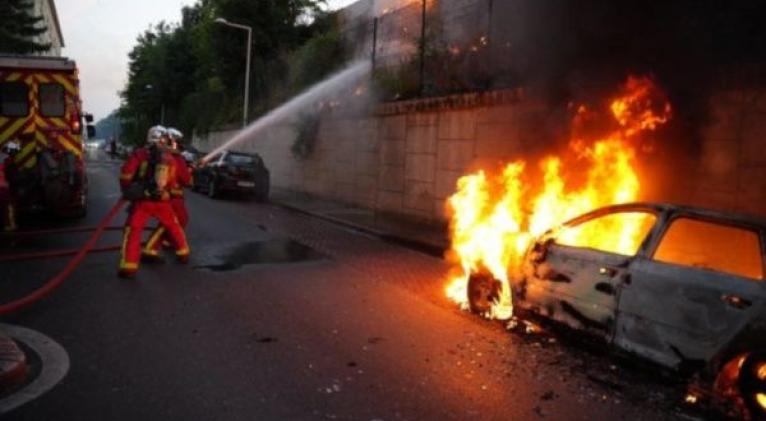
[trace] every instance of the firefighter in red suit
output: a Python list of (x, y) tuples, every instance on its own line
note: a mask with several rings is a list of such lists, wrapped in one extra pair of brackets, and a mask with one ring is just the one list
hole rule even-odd
[[(184, 188), (191, 186), (192, 182), (192, 175), (188, 165), (181, 153), (183, 138), (183, 133), (174, 128), (168, 128), (167, 133), (170, 143), (170, 152), (175, 161), (175, 170), (173, 175), (175, 180), (175, 185), (170, 191), (170, 203), (181, 227), (185, 229), (188, 224), (189, 218), (188, 212), (185, 205), (184, 194)], [(150, 236), (143, 251), (143, 260), (150, 262), (162, 262), (159, 252), (162, 247), (170, 247), (172, 240), (167, 231), (162, 225), (158, 225)]]
[(150, 128), (147, 138), (147, 146), (138, 149), (133, 152), (122, 167), (120, 182), (124, 197), (131, 202), (128, 218), (125, 227), (122, 250), (122, 256), (118, 273), (120, 277), (127, 278), (134, 277), (138, 270), (141, 253), (141, 239), (143, 230), (151, 218), (155, 218), (167, 231), (175, 248), (178, 260), (182, 263), (188, 262), (190, 250), (183, 231), (170, 204), (170, 192), (175, 186), (175, 160), (167, 149), (168, 138), (166, 128), (159, 126)]

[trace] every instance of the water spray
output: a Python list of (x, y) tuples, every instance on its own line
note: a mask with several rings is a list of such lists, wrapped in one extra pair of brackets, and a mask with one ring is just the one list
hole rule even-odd
[(228, 149), (237, 144), (249, 139), (262, 130), (274, 124), (281, 122), (320, 100), (328, 96), (358, 83), (370, 73), (372, 64), (368, 61), (353, 62), (345, 69), (316, 84), (292, 99), (271, 111), (248, 126), (222, 145), (207, 154), (201, 161), (206, 162), (213, 156)]

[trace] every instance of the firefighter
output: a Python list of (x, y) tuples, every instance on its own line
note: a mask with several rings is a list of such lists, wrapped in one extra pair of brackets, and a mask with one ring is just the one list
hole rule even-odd
[(144, 228), (151, 218), (156, 218), (168, 233), (175, 248), (178, 261), (187, 264), (190, 251), (183, 231), (170, 204), (170, 192), (175, 186), (176, 182), (173, 174), (175, 170), (175, 160), (167, 149), (169, 141), (166, 128), (156, 125), (149, 130), (147, 138), (147, 146), (135, 150), (126, 161), (122, 168), (120, 182), (124, 197), (131, 202), (129, 214), (125, 227), (122, 250), (122, 256), (118, 276), (125, 278), (133, 278), (138, 270), (141, 253), (141, 237)]
[[(184, 194), (184, 188), (191, 186), (192, 180), (192, 175), (188, 165), (181, 153), (183, 149), (183, 133), (174, 128), (168, 128), (167, 133), (171, 154), (175, 162), (175, 169), (174, 173), (175, 185), (170, 191), (170, 203), (176, 217), (181, 227), (185, 229), (188, 224), (189, 218), (188, 212), (185, 205)], [(158, 225), (150, 236), (142, 254), (143, 260), (150, 262), (160, 263), (163, 261), (159, 254), (161, 247), (170, 247), (172, 241), (166, 230), (162, 225)]]
[(20, 150), (19, 145), (12, 141), (7, 143), (3, 150), (7, 157), (0, 164), (0, 215), (3, 219), (0, 219), (1, 226), (4, 231), (15, 231), (17, 227), (16, 221), (15, 200), (14, 189), (12, 185), (16, 175), (16, 167), (15, 158)]

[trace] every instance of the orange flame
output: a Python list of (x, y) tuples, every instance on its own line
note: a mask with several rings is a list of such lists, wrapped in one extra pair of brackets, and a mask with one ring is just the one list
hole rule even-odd
[[(590, 140), (572, 139), (567, 156), (550, 156), (540, 161), (541, 183), (533, 183), (526, 171), (527, 164), (521, 160), (508, 164), (499, 175), (489, 175), (484, 170), (462, 177), (458, 182), (457, 191), (447, 202), (450, 219), (452, 250), (459, 264), (460, 274), (451, 279), (446, 288), (447, 297), (467, 308), (467, 283), (472, 274), (487, 271), (502, 284), (500, 296), (487, 316), (500, 319), (510, 318), (513, 313), (510, 278), (520, 274), (524, 255), (534, 238), (574, 217), (602, 206), (636, 201), (639, 195), (640, 182), (636, 167), (636, 150), (630, 139), (642, 132), (655, 129), (670, 119), (672, 109), (650, 79), (630, 77), (624, 87), (624, 93), (610, 103), (610, 115), (617, 127), (609, 135)], [(605, 221), (604, 226), (591, 227), (588, 231), (573, 229), (561, 234), (571, 240), (577, 238), (577, 244), (605, 244), (611, 242), (612, 249), (628, 253), (636, 248), (643, 220), (629, 218), (621, 221)], [(565, 168), (576, 165), (586, 168), (580, 179), (566, 173)], [(584, 117), (589, 111), (585, 106), (579, 106), (575, 121)], [(526, 187), (542, 184), (536, 189)]]

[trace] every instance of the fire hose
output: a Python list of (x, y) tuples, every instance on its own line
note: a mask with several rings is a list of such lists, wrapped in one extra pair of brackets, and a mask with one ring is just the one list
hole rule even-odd
[[(119, 199), (107, 214), (95, 228), (95, 230), (83, 246), (83, 247), (76, 251), (75, 255), (59, 273), (48, 281), (42, 286), (28, 295), (14, 301), (0, 305), (0, 316), (8, 315), (19, 311), (46, 297), (50, 294), (64, 282), (79, 265), (86, 255), (93, 250), (96, 243), (104, 232), (111, 227), (108, 226), (127, 201), (123, 199)], [(70, 250), (60, 252), (49, 252), (50, 256), (55, 256), (68, 255), (74, 252)], [(94, 249), (100, 251), (106, 251), (109, 247), (104, 248)], [(37, 256), (43, 255), (43, 253), (38, 253)]]

